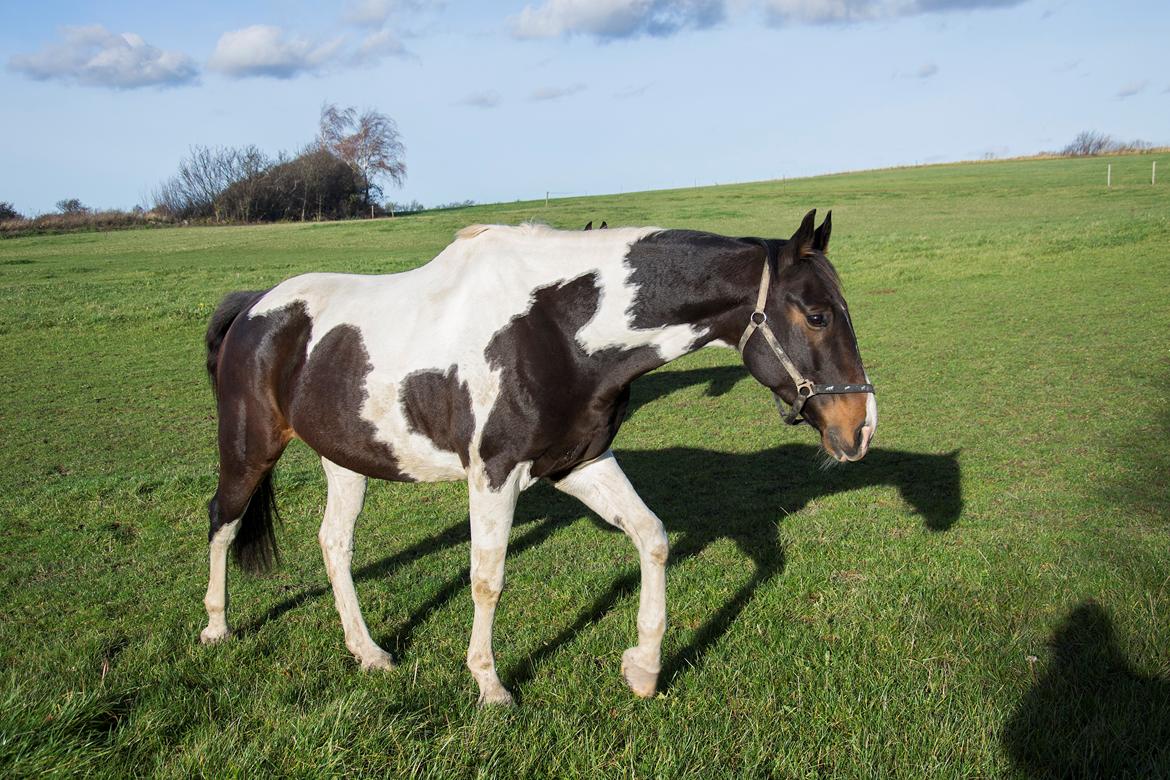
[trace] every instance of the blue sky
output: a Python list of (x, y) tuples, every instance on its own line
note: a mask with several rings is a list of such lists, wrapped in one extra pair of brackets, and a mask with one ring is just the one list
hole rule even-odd
[(583, 195), (753, 180), (895, 165), (1025, 154), (1064, 146), (1079, 130), (1096, 129), (1123, 139), (1170, 143), (1170, 2), (1158, 1), (986, 0), (550, 0), (427, 3), (419, 0), (242, 0), (184, 3), (44, 1), (0, 4), (0, 197), (27, 214), (51, 211), (57, 200), (75, 196), (90, 206), (127, 208), (145, 200), (193, 145), (257, 145), (269, 153), (298, 149), (313, 138), (322, 102), (374, 108), (396, 119), (406, 145), (407, 183), (386, 197), (429, 204), (468, 199), (485, 202), (543, 197), (545, 192)]

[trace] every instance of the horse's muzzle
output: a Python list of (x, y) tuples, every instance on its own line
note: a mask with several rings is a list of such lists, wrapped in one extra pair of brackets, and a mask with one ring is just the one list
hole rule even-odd
[(872, 436), (872, 429), (863, 422), (853, 431), (843, 436), (838, 428), (827, 428), (822, 434), (822, 444), (827, 453), (836, 460), (840, 462), (854, 462), (862, 459), (867, 453)]

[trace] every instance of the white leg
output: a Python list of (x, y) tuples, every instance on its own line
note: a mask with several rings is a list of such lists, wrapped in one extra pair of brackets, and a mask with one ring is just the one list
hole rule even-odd
[(608, 453), (584, 466), (555, 484), (556, 488), (579, 499), (603, 519), (624, 531), (632, 539), (639, 553), (641, 572), (640, 604), (637, 621), (638, 645), (625, 651), (622, 660), (622, 674), (634, 693), (642, 697), (654, 696), (660, 665), (661, 641), (666, 627), (665, 568), (669, 549), (667, 536), (660, 520), (642, 501), (622, 471), (612, 453)]
[(354, 529), (357, 518), (363, 507), (367, 478), (322, 458), (328, 484), (328, 495), (325, 515), (318, 537), (344, 631), (346, 646), (360, 662), (363, 669), (377, 668), (388, 669), (393, 667), (391, 657), (373, 641), (362, 616), (351, 575)]
[(470, 567), (474, 617), (466, 664), (477, 681), (480, 691), (479, 704), (512, 704), (512, 698), (497, 676), (492, 648), (492, 633), (494, 614), (503, 586), (505, 556), (516, 503), (520, 490), (527, 484), (528, 465), (517, 467), (498, 491), (492, 490), (483, 479), (469, 479), (469, 501), (471, 532), (471, 556)]
[(208, 586), (204, 601), (209, 623), (199, 636), (202, 644), (213, 644), (230, 637), (230, 630), (226, 618), (226, 611), (228, 602), (227, 587), (227, 559), (228, 551), (240, 527), (240, 518), (220, 527), (211, 539), (209, 546), (210, 568)]

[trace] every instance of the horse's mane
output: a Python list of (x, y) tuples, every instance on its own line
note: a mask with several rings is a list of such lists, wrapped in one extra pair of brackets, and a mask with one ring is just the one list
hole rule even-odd
[(473, 224), (458, 230), (455, 235), (456, 240), (473, 238), (489, 230), (524, 234), (529, 235), (543, 233), (568, 233), (580, 231), (567, 231), (559, 230), (543, 223), (531, 221), (526, 221), (518, 225), (480, 224)]

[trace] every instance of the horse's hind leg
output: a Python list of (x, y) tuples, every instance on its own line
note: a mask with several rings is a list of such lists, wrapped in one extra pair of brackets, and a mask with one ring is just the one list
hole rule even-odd
[(367, 478), (322, 458), (328, 484), (328, 496), (325, 515), (318, 537), (344, 631), (346, 645), (359, 661), (363, 669), (378, 668), (389, 669), (393, 667), (391, 658), (371, 637), (360, 610), (352, 578), (351, 567), (355, 522), (363, 507)]
[(216, 493), (208, 505), (209, 521), (209, 580), (204, 602), (208, 616), (208, 623), (199, 636), (204, 645), (220, 641), (231, 635), (226, 616), (228, 603), (227, 584), (227, 559), (229, 548), (233, 548), (242, 567), (252, 571), (262, 571), (270, 565), (275, 557), (275, 543), (273, 537), (273, 520), (275, 513), (271, 471), (286, 446), (288, 438), (273, 416), (255, 414), (237, 424), (236, 415), (226, 414), (221, 404), (220, 433), (220, 476)]
[[(227, 638), (231, 632), (226, 619), (227, 597), (226, 579), (227, 575), (227, 558), (228, 550), (238, 532), (242, 520), (238, 517), (217, 530), (213, 530), (209, 545), (210, 569), (208, 586), (204, 601), (208, 617), (208, 624), (200, 634), (200, 639), (203, 644), (212, 644)], [(209, 508), (210, 513), (215, 513), (215, 508)], [(216, 522), (213, 518), (212, 522), (213, 528)]]

